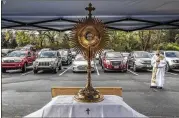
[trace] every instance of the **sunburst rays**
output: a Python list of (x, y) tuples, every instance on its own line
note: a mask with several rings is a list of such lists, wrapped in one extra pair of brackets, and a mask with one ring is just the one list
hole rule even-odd
[(86, 28), (84, 27), (92, 26), (96, 31), (98, 35), (99, 36), (97, 37), (101, 39), (99, 43), (98, 44), (97, 43), (95, 47), (91, 46), (91, 52), (90, 52), (91, 54), (90, 59), (94, 58), (97, 53), (101, 53), (102, 50), (109, 45), (110, 40), (109, 39), (109, 34), (106, 28), (105, 24), (102, 23), (102, 21), (96, 18), (94, 18), (90, 19), (86, 17), (87, 18), (80, 19), (78, 23), (74, 26), (74, 28), (71, 33), (70, 36), (71, 46), (76, 49), (79, 53), (83, 54), (86, 59), (88, 59), (90, 58), (86, 55), (88, 55), (89, 51), (88, 47), (85, 47), (81, 45), (78, 39), (79, 38), (78, 36), (82, 34), (82, 29)]

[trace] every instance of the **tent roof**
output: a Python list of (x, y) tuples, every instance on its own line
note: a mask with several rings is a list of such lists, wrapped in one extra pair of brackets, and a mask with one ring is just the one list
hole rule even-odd
[(126, 31), (133, 31), (143, 29), (164, 29), (175, 28), (173, 29), (179, 28), (179, 0), (2, 0), (2, 28), (25, 29), (31, 29), (40, 30), (44, 29), (49, 30), (64, 31), (72, 29), (74, 24), (79, 21), (78, 19), (86, 17), (88, 13), (85, 9), (89, 3), (92, 3), (96, 10), (92, 12), (93, 16), (94, 16), (100, 19), (106, 24), (109, 29), (114, 29)]

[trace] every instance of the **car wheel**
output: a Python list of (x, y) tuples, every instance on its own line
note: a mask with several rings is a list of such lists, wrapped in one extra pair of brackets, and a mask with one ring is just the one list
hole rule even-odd
[(133, 71), (136, 72), (137, 72), (137, 68), (135, 64), (133, 66)]
[(60, 70), (62, 70), (62, 64), (60, 64), (59, 69)]
[(68, 66), (70, 63), (68, 59), (67, 64)]
[(169, 72), (170, 70), (169, 64), (167, 62), (165, 69), (166, 72)]
[(103, 66), (103, 72), (106, 73), (107, 71)]
[(22, 68), (22, 73), (26, 72), (27, 70), (26, 66), (27, 66), (26, 62)]
[(38, 70), (35, 69), (33, 70), (34, 74), (38, 73)]
[(3, 68), (1, 69), (3, 73), (6, 73), (6, 69)]
[(125, 73), (128, 71), (126, 70), (121, 71), (124, 73)]
[(58, 72), (58, 67), (57, 67), (53, 70), (55, 74), (56, 73)]

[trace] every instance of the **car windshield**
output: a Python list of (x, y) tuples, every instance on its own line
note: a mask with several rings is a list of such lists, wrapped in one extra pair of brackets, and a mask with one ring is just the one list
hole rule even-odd
[(150, 54), (147, 52), (136, 52), (135, 55), (136, 58), (151, 58)]
[(56, 56), (56, 52), (54, 51), (45, 51), (41, 53), (39, 57), (42, 58), (55, 58)]
[(26, 52), (22, 51), (15, 51), (13, 52), (12, 52), (8, 54), (7, 53), (7, 57), (25, 57), (26, 56)]
[(124, 57), (128, 57), (129, 53), (122, 53), (122, 54)]
[(84, 61), (85, 60), (83, 56), (79, 55), (81, 56), (76, 56), (75, 60), (78, 61)]
[(107, 53), (106, 56), (106, 58), (122, 58), (123, 57), (121, 53)]
[(60, 50), (62, 51), (59, 51), (62, 56), (64, 56), (68, 55), (68, 51), (64, 50)]
[(177, 57), (179, 57), (176, 52), (165, 52), (165, 56), (168, 57), (172, 58)]

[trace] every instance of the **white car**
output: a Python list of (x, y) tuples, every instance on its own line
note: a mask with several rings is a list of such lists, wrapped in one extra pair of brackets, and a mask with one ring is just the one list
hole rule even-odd
[[(84, 59), (83, 55), (79, 54), (75, 57), (75, 59), (73, 63), (73, 72), (87, 72), (87, 67), (88, 65), (87, 60)], [(91, 72), (94, 72), (95, 70), (95, 68), (94, 61), (91, 61)]]
[(163, 51), (162, 53), (165, 57), (167, 62), (166, 69), (166, 71), (169, 71), (173, 69), (179, 69), (179, 52), (177, 51)]

